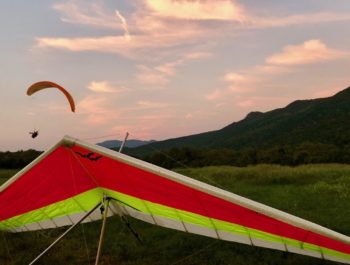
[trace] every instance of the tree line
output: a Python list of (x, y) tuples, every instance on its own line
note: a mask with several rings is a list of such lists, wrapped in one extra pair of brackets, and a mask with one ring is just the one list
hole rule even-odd
[(40, 155), (43, 152), (31, 149), (30, 150), (22, 151), (24, 150), (13, 152), (8, 151), (4, 152), (0, 152), (0, 168), (9, 169), (17, 169), (25, 167), (27, 165)]
[[(294, 166), (303, 164), (324, 163), (350, 163), (350, 145), (343, 146), (339, 146), (331, 144), (305, 142), (297, 145), (278, 145), (273, 147), (259, 148), (250, 147), (239, 150), (227, 149), (223, 148), (219, 149), (204, 149), (185, 147), (175, 148), (165, 151), (156, 151), (150, 155), (144, 156), (139, 158), (146, 161), (169, 169), (180, 167), (197, 167), (222, 165), (243, 166), (259, 164), (276, 164)], [(43, 152), (30, 149), (26, 151), (8, 152), (0, 152), (0, 168), (14, 169), (23, 168), (40, 155)]]
[(185, 147), (177, 148), (173, 148), (167, 151), (159, 151), (144, 157), (142, 159), (165, 168), (188, 167), (197, 167), (222, 165), (243, 166), (259, 164), (276, 164), (294, 166), (303, 164), (326, 163), (350, 163), (350, 145), (342, 147), (330, 144), (305, 142), (298, 145), (283, 145), (266, 148), (257, 148), (251, 147), (240, 150), (224, 149), (198, 149)]

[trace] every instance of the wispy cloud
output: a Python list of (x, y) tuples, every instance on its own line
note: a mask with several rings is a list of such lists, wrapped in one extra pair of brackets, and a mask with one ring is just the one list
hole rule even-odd
[(120, 20), (122, 24), (122, 26), (124, 30), (124, 35), (126, 39), (130, 39), (130, 34), (128, 25), (126, 19), (120, 12), (121, 11), (116, 10), (116, 15)]
[(350, 15), (345, 13), (311, 13), (309, 14), (303, 14), (289, 15), (282, 17), (269, 17), (253, 15), (245, 20), (244, 27), (259, 28), (264, 28), (283, 27), (297, 25), (302, 25), (323, 23), (341, 21), (345, 21), (350, 20)]
[[(89, 37), (61, 38), (43, 37), (37, 38), (37, 47), (42, 48), (48, 47), (76, 52), (88, 51), (110, 53), (114, 53), (133, 58), (140, 58), (140, 55), (153, 57), (152, 52), (158, 53), (161, 48), (167, 49), (181, 45), (199, 43), (215, 39), (226, 37), (234, 32), (239, 32), (243, 29), (282, 27), (293, 25), (300, 25), (350, 20), (350, 14), (332, 13), (318, 13), (287, 15), (283, 17), (266, 16), (252, 13), (245, 7), (237, 1), (227, 0), (217, 0), (213, 1), (203, 0), (138, 0), (137, 8), (131, 12), (123, 14), (117, 9), (113, 11), (106, 8), (99, 2), (86, 3), (80, 0), (69, 0), (65, 2), (54, 5), (55, 10), (60, 11), (62, 21), (77, 24), (95, 27), (100, 27), (124, 30), (123, 35), (113, 34), (101, 37), (93, 36)], [(219, 31), (217, 25), (207, 22), (212, 20), (219, 21), (221, 26)], [(131, 38), (130, 32), (134, 33)]]
[(141, 100), (137, 102), (137, 104), (140, 108), (145, 109), (156, 109), (168, 107), (170, 105), (167, 103), (161, 102), (157, 102)]
[(210, 93), (206, 95), (205, 94), (205, 98), (208, 100), (212, 100), (210, 101), (220, 99), (225, 95), (223, 94), (226, 94), (224, 90), (222, 89), (218, 89), (218, 88), (216, 89)]
[(111, 85), (108, 81), (92, 81), (87, 85), (88, 89), (94, 92), (99, 93), (118, 93), (127, 91), (128, 89), (124, 87), (115, 87)]
[(211, 101), (224, 99), (233, 95), (249, 94), (255, 91), (254, 87), (258, 85), (258, 81), (252, 74), (232, 72), (227, 72), (222, 79), (225, 83), (224, 88), (217, 88), (205, 96), (206, 99)]
[(77, 24), (95, 27), (103, 28), (120, 29), (122, 26), (115, 16), (111, 13), (99, 2), (89, 2), (76, 0), (72, 0), (61, 3), (54, 4), (53, 8), (61, 13), (61, 20), (65, 22), (73, 24)]
[(159, 34), (155, 33), (155, 35), (133, 35), (132, 38), (125, 38), (125, 36), (112, 36), (81, 38), (57, 38), (45, 37), (37, 38), (37, 42), (36, 46), (39, 48), (52, 48), (72, 51), (75, 52), (92, 52), (113, 53), (122, 55), (127, 57), (140, 59), (140, 56), (147, 56), (152, 58), (153, 54), (158, 54), (160, 49), (174, 46), (182, 44), (189, 44), (193, 42), (193, 38), (198, 37), (201, 32), (191, 28), (189, 29), (185, 29), (181, 31), (168, 32), (164, 34)]
[(108, 99), (102, 96), (90, 95), (81, 100), (77, 105), (78, 114), (85, 116), (84, 122), (89, 125), (98, 125), (105, 124), (112, 120), (117, 118), (119, 116), (119, 112), (108, 107)]
[[(226, 73), (223, 78), (226, 84), (220, 89), (217, 88), (205, 96), (207, 100), (214, 101), (219, 101), (226, 100), (227, 97), (231, 97), (237, 95), (248, 95), (257, 92), (259, 88), (266, 87), (267, 85), (271, 87), (276, 77), (279, 76), (292, 73), (296, 68), (296, 66), (305, 65), (329, 61), (343, 58), (348, 53), (344, 51), (333, 49), (329, 47), (320, 40), (309, 40), (297, 45), (288, 45), (281, 49), (282, 51), (269, 56), (265, 59), (265, 64), (259, 65), (240, 71), (235, 71)], [(247, 107), (252, 106), (255, 101), (250, 98), (249, 101), (245, 99), (236, 104), (241, 107)]]
[(267, 58), (266, 61), (267, 64), (276, 65), (291, 65), (308, 64), (315, 63), (337, 59), (342, 57), (346, 53), (327, 47), (322, 41), (318, 40), (309, 40), (300, 45), (290, 45), (283, 48), (282, 52), (273, 55)]
[(250, 99), (248, 99), (246, 100), (240, 101), (236, 104), (239, 106), (245, 108), (252, 108), (255, 104), (254, 100)]
[(202, 20), (234, 20), (241, 21), (243, 18), (243, 11), (241, 7), (233, 1), (229, 0), (204, 1), (202, 0), (184, 0), (180, 1), (166, 0), (146, 0), (147, 5), (156, 15), (173, 18), (179, 19)]
[(249, 80), (246, 75), (235, 73), (237, 72), (230, 72), (224, 75), (226, 76), (224, 77), (225, 81), (232, 83), (241, 83), (248, 82)]
[(189, 53), (182, 55), (179, 59), (168, 62), (163, 63), (159, 65), (153, 66), (138, 65), (139, 72), (136, 76), (138, 82), (148, 85), (154, 85), (161, 86), (165, 85), (170, 82), (170, 77), (175, 76), (177, 72), (177, 68), (185, 64), (189, 61), (199, 60), (202, 59), (207, 58), (211, 56), (211, 54), (206, 52), (189, 52)]
[(138, 68), (139, 71), (136, 76), (137, 81), (140, 83), (147, 85), (163, 86), (165, 85), (169, 82), (168, 75), (163, 72), (158, 70), (158, 69), (150, 67), (143, 65), (139, 65)]

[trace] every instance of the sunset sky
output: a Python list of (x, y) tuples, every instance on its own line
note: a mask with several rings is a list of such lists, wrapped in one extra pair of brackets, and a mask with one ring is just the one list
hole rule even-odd
[[(91, 0), (41, 1), (3, 0), (0, 12), (1, 47), (0, 108), (1, 136), (0, 151), (34, 148), (41, 151), (54, 144), (66, 134), (93, 142), (98, 142), (110, 139), (122, 139), (128, 130), (132, 139), (159, 140), (219, 129), (243, 118), (251, 111), (266, 111), (282, 107), (295, 100), (330, 96), (350, 85), (350, 0), (296, 0), (290, 1), (268, 0)], [(29, 97), (25, 90), (33, 83), (41, 80), (50, 80), (62, 85), (70, 91), (76, 102), (76, 113), (71, 113), (67, 102), (62, 94), (52, 88)], [(31, 139), (29, 133), (35, 128), (41, 132), (38, 138)]]

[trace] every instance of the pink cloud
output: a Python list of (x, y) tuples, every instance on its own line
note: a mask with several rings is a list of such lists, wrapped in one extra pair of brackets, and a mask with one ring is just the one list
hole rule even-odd
[(170, 77), (175, 76), (177, 72), (177, 68), (185, 64), (189, 61), (198, 60), (209, 57), (210, 55), (209, 53), (199, 52), (190, 52), (180, 56), (179, 59), (161, 64), (156, 66), (150, 66), (140, 65), (138, 66), (139, 72), (136, 77), (139, 82), (143, 84), (156, 85), (163, 86), (170, 82)]
[[(294, 65), (304, 64), (308, 64), (325, 61), (334, 60), (340, 58), (347, 53), (329, 48), (320, 40), (309, 40), (300, 45), (289, 45), (282, 49), (282, 51), (266, 58), (264, 65), (259, 65), (237, 72), (228, 72), (222, 77), (226, 84), (222, 89), (216, 89), (211, 93), (205, 96), (207, 100), (217, 100), (224, 101), (233, 96), (256, 93), (258, 88), (262, 88), (268, 86), (269, 87), (273, 86), (274, 78), (276, 75), (280, 75), (292, 72)], [(240, 102), (238, 105), (244, 107), (253, 107), (251, 98), (249, 101), (245, 100)]]
[(202, 0), (146, 0), (147, 5), (155, 14), (160, 16), (174, 18), (179, 19), (202, 20), (234, 20), (241, 21), (243, 18), (243, 12), (242, 8), (235, 3), (229, 0), (204, 1)]
[(214, 91), (210, 93), (205, 96), (206, 99), (212, 101), (212, 100), (216, 100), (221, 99), (224, 95), (225, 94), (224, 90), (220, 89), (215, 89)]
[(283, 27), (294, 25), (301, 25), (321, 23), (350, 20), (350, 14), (332, 13), (311, 13), (309, 14), (304, 14), (292, 15), (281, 17), (272, 17), (256, 16), (258, 15), (251, 16), (246, 20), (244, 25), (245, 27), (260, 28)]
[(140, 108), (145, 109), (156, 109), (168, 107), (169, 105), (168, 103), (160, 102), (155, 102), (149, 101), (141, 100), (137, 102), (137, 104)]
[(287, 73), (291, 71), (287, 66), (279, 65), (272, 65), (266, 64), (264, 65), (259, 65), (255, 67), (254, 72), (258, 74), (273, 75)]
[(129, 27), (125, 17), (119, 12), (121, 11), (116, 10), (116, 15), (120, 20), (122, 24), (122, 26), (124, 30), (124, 34), (125, 38), (129, 39), (131, 38), (129, 30)]
[(249, 82), (250, 80), (246, 75), (235, 73), (237, 72), (230, 72), (226, 74), (224, 78), (225, 80), (226, 81), (232, 83), (242, 83)]
[(61, 20), (68, 23), (77, 24), (102, 28), (120, 29), (122, 26), (121, 24), (113, 14), (108, 12), (108, 9), (104, 7), (101, 3), (86, 3), (86, 1), (76, 1), (67, 1), (62, 3), (58, 3), (53, 6), (54, 9), (58, 11), (62, 14)]
[(245, 108), (250, 108), (254, 106), (255, 104), (255, 102), (253, 100), (249, 99), (245, 100), (244, 100), (237, 103), (238, 106)]
[(253, 85), (248, 86), (246, 85), (240, 84), (242, 85), (231, 85), (228, 87), (228, 91), (232, 94), (245, 94), (255, 92), (256, 90)]
[(153, 68), (144, 65), (140, 65), (139, 67), (138, 65), (139, 72), (136, 76), (137, 81), (143, 84), (150, 85), (163, 86), (167, 84), (169, 82), (168, 75), (163, 72)]
[[(123, 35), (96, 37), (59, 38), (42, 37), (37, 39), (37, 47), (42, 48), (48, 47), (67, 50), (75, 52), (90, 51), (96, 52), (115, 53), (125, 56), (139, 59), (141, 55), (150, 57), (150, 50), (159, 53), (159, 49), (173, 47), (178, 45), (199, 43), (205, 40), (225, 37), (232, 29), (276, 27), (297, 24), (317, 23), (335, 21), (350, 20), (350, 14), (323, 13), (295, 15), (278, 18), (260, 16), (248, 13), (237, 1), (227, 0), (139, 0), (136, 10), (123, 15), (117, 9), (113, 12), (99, 3), (87, 3), (81, 0), (69, 0), (62, 3), (54, 5), (54, 9), (60, 12), (62, 21), (77, 24), (95, 27), (102, 27), (114, 29), (120, 29), (124, 31)], [(231, 27), (223, 28), (220, 31), (202, 23), (202, 20), (220, 20)], [(241, 23), (232, 25), (232, 21), (238, 21)], [(132, 37), (129, 32), (133, 32)]]
[(332, 60), (340, 58), (344, 55), (344, 52), (328, 48), (322, 41), (318, 40), (309, 40), (300, 45), (290, 45), (283, 48), (282, 52), (273, 55), (267, 58), (266, 61), (268, 64), (275, 65), (287, 65), (310, 64), (315, 63)]
[(172, 47), (180, 44), (193, 43), (193, 40), (204, 36), (203, 31), (190, 27), (186, 27), (181, 30), (175, 29), (173, 31), (173, 27), (169, 27), (166, 32), (156, 32), (136, 35), (136, 34), (129, 38), (122, 36), (85, 37), (79, 38), (61, 38), (41, 37), (36, 39), (36, 47), (41, 48), (52, 48), (72, 51), (73, 52), (94, 52), (113, 53), (122, 55), (128, 57), (140, 59), (140, 56), (152, 56), (151, 52), (153, 51), (159, 53), (159, 49)]
[(99, 93), (118, 93), (127, 91), (127, 89), (122, 87), (122, 88), (113, 86), (107, 81), (93, 81), (88, 84), (88, 89), (94, 92)]
[(245, 74), (234, 72), (229, 72), (224, 75), (223, 79), (225, 82), (224, 88), (217, 88), (213, 91), (205, 96), (206, 99), (211, 101), (216, 100), (224, 100), (228, 98), (232, 97), (232, 95), (243, 94), (251, 93), (255, 91), (255, 86), (257, 86), (258, 82), (257, 78), (252, 74)]
[(108, 107), (108, 98), (100, 96), (92, 95), (94, 96), (88, 96), (81, 100), (77, 105), (78, 114), (85, 116), (84, 123), (91, 125), (100, 125), (105, 124), (119, 116), (119, 112)]

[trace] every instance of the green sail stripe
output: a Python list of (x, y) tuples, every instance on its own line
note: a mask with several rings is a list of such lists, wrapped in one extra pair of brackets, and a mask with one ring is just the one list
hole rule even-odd
[(0, 230), (7, 230), (15, 228), (24, 226), (30, 224), (55, 218), (75, 214), (83, 211), (89, 211), (101, 201), (102, 196), (101, 189), (97, 188), (85, 192), (65, 200), (31, 211), (27, 213), (10, 218), (4, 221), (0, 222)]
[(121, 193), (106, 189), (104, 189), (104, 193), (111, 198), (115, 198), (117, 202), (124, 206), (129, 206), (141, 212), (170, 219), (211, 229), (216, 229), (220, 231), (227, 232), (236, 235), (249, 237), (258, 239), (273, 243), (289, 246), (304, 250), (311, 251), (347, 260), (350, 260), (350, 255), (330, 249), (288, 238), (283, 237), (269, 233), (235, 224), (207, 217), (193, 213), (169, 207), (134, 197)]

